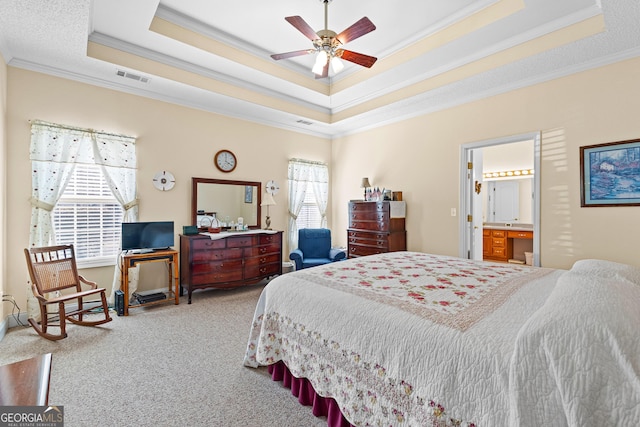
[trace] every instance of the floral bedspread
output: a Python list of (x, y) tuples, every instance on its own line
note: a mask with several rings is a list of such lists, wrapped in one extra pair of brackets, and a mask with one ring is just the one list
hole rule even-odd
[(508, 426), (510, 400), (508, 368), (519, 329), (544, 302), (554, 286), (560, 271), (507, 264), (485, 263), (413, 252), (394, 252), (349, 260), (286, 274), (275, 279), (266, 286), (259, 300), (251, 327), (244, 365), (254, 367), (267, 365), (283, 360), (294, 376), (307, 378), (321, 396), (334, 398), (349, 421), (357, 426)]
[(511, 264), (482, 262), (472, 263), (464, 259), (411, 252), (398, 252), (373, 258), (367, 257), (357, 259), (349, 263), (340, 263), (322, 267), (318, 269), (299, 271), (299, 276), (310, 282), (390, 305), (441, 324), (464, 331), (486, 315), (492, 312), (506, 300), (512, 293), (531, 280), (549, 273), (550, 269), (532, 269), (531, 267)]

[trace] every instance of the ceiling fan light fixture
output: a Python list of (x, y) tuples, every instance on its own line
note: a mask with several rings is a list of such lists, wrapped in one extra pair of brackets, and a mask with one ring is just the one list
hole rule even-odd
[(314, 49), (301, 50), (271, 55), (274, 60), (289, 58), (317, 52), (316, 60), (312, 69), (317, 78), (327, 78), (329, 73), (331, 67), (334, 74), (339, 72), (345, 67), (340, 58), (347, 61), (369, 68), (376, 62), (377, 58), (348, 50), (344, 50), (341, 46), (348, 42), (358, 38), (376, 29), (375, 25), (365, 16), (339, 34), (336, 33), (328, 28), (328, 5), (332, 0), (320, 0), (324, 5), (325, 11), (324, 15), (325, 25), (323, 29), (316, 32), (299, 16), (289, 16), (284, 19), (313, 42)]
[(317, 75), (321, 75), (325, 66), (329, 60), (329, 55), (326, 51), (322, 50), (320, 50), (317, 55), (316, 58), (312, 71), (314, 73)]
[(344, 65), (340, 59), (336, 56), (333, 56), (331, 60), (331, 67), (333, 71), (334, 75), (340, 72), (344, 67)]

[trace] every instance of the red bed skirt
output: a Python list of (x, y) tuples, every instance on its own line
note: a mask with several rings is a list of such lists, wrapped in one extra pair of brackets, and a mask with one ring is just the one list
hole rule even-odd
[(341, 412), (338, 405), (334, 399), (323, 397), (317, 394), (309, 381), (305, 378), (297, 378), (293, 376), (285, 364), (281, 361), (268, 366), (268, 372), (271, 374), (274, 381), (282, 381), (284, 386), (291, 389), (291, 393), (296, 396), (301, 404), (307, 406), (312, 406), (312, 414), (317, 417), (326, 416), (328, 427), (354, 427), (345, 418)]

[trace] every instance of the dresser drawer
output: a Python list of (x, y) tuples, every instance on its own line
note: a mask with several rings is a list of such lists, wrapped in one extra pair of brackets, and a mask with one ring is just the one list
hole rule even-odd
[(361, 245), (382, 248), (388, 248), (388, 236), (384, 235), (372, 234), (372, 238), (354, 237), (349, 237), (348, 243), (352, 245)]
[(371, 211), (373, 212), (350, 212), (349, 217), (351, 222), (362, 221), (387, 221), (388, 223), (389, 217), (389, 212)]
[(504, 247), (498, 247), (494, 246), (492, 249), (492, 256), (497, 257), (506, 257), (506, 248)]
[(191, 246), (193, 251), (207, 250), (214, 249), (222, 249), (226, 247), (226, 243), (224, 239), (210, 240), (212, 239), (193, 239)]
[(506, 239), (504, 238), (499, 238), (493, 237), (492, 240), (492, 246), (495, 247), (505, 247), (506, 245)]
[(268, 276), (281, 273), (281, 263), (273, 263), (269, 264), (247, 265), (246, 268), (246, 273), (248, 277)]
[(348, 236), (349, 240), (354, 239), (385, 239), (389, 236), (389, 232), (382, 232), (353, 230), (348, 230)]
[(254, 239), (254, 236), (244, 236), (240, 237), (235, 237), (227, 238), (227, 248), (247, 247), (251, 246), (255, 244), (257, 239)]
[(388, 221), (382, 221), (378, 222), (374, 221), (349, 221), (349, 228), (364, 230), (379, 231), (388, 231), (390, 228)]
[(276, 264), (280, 262), (280, 253), (271, 254), (260, 256), (256, 256), (245, 259), (245, 266), (252, 266), (263, 265), (272, 263), (276, 263)]
[(191, 265), (192, 279), (192, 283), (195, 285), (207, 284), (211, 283), (228, 281), (243, 280), (243, 264), (242, 259), (238, 260), (226, 261), (225, 262), (195, 263)]
[(388, 247), (380, 247), (365, 245), (358, 245), (348, 244), (348, 253), (350, 257), (359, 256), (364, 256), (371, 255), (388, 252)]
[(238, 248), (231, 249), (217, 249), (203, 250), (193, 251), (191, 254), (192, 260), (193, 262), (214, 261), (219, 261), (231, 259), (238, 259), (242, 258), (242, 249)]
[(507, 236), (507, 232), (504, 230), (491, 230), (491, 235), (494, 237), (499, 237), (503, 238)]
[(281, 235), (282, 234), (279, 233), (275, 234), (268, 234), (260, 235), (259, 238), (259, 244), (263, 245), (266, 244), (273, 244), (277, 245), (278, 249), (280, 247), (281, 239)]
[(355, 203), (350, 203), (349, 208), (349, 212), (380, 212), (389, 211), (389, 207), (388, 203), (380, 202), (353, 202)]
[(507, 236), (510, 238), (531, 239), (533, 239), (533, 232), (531, 231), (508, 231)]
[(273, 245), (252, 246), (254, 247), (244, 248), (243, 251), (245, 257), (250, 257), (269, 254), (280, 254), (280, 244), (271, 244)]

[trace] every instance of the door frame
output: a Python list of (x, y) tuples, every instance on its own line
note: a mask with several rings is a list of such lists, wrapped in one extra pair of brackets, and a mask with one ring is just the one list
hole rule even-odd
[(481, 251), (483, 247), (473, 248), (471, 231), (474, 227), (482, 227), (482, 218), (474, 218), (471, 228), (467, 221), (468, 215), (471, 215), (471, 199), (474, 189), (474, 182), (467, 166), (472, 156), (472, 151), (486, 147), (520, 142), (528, 140), (534, 140), (534, 174), (533, 181), (534, 197), (533, 204), (534, 208), (533, 227), (533, 266), (540, 266), (540, 166), (541, 132), (534, 132), (474, 142), (461, 145), (460, 164), (460, 207), (461, 215), (459, 215), (459, 254), (461, 258), (473, 259), (471, 252), (477, 250)]

